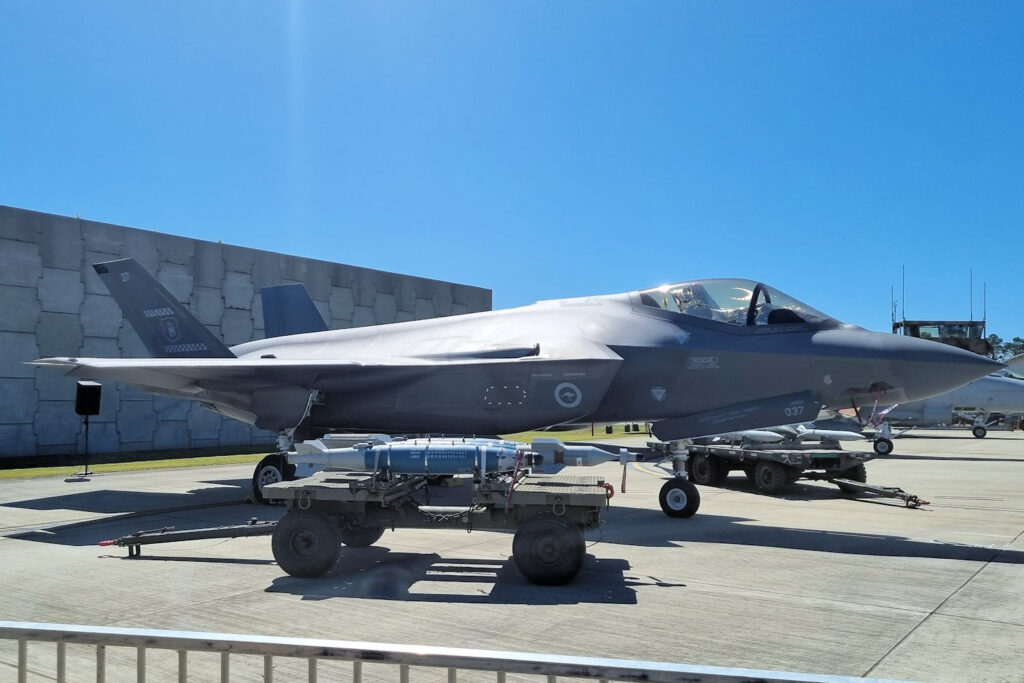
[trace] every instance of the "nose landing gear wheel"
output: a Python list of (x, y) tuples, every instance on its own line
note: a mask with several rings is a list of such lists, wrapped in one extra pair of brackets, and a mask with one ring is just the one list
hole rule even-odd
[(295, 477), (295, 466), (288, 463), (284, 455), (279, 453), (266, 455), (255, 468), (252, 480), (252, 488), (253, 494), (257, 501), (265, 504), (273, 502), (265, 497), (263, 493), (263, 486), (284, 481), (292, 481)]
[(881, 455), (887, 455), (893, 452), (893, 442), (887, 438), (881, 438), (875, 440), (873, 443), (873, 449), (876, 454)]
[(692, 517), (698, 510), (700, 503), (700, 495), (696, 486), (688, 480), (680, 478), (675, 478), (666, 481), (659, 493), (659, 503), (664, 513), (670, 517), (687, 518)]
[(564, 584), (575, 576), (582, 566), (585, 554), (585, 542), (583, 533), (579, 526), (561, 517), (542, 515), (529, 520), (520, 526), (513, 539), (513, 559), (523, 575), (532, 582), (543, 585), (557, 585)]
[(977, 438), (984, 438), (987, 434), (987, 430), (985, 426), (977, 425), (972, 428), (972, 434)]

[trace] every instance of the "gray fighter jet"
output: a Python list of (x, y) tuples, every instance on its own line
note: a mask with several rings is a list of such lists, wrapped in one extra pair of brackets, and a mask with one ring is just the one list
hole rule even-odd
[(901, 426), (926, 427), (952, 423), (956, 417), (972, 422), (972, 434), (979, 439), (985, 437), (993, 415), (1008, 417), (1024, 414), (1024, 380), (996, 375), (991, 375), (979, 379), (951, 391), (924, 399), (889, 407), (862, 407), (860, 413), (861, 418), (871, 421), (873, 416), (880, 416), (889, 424)]
[(943, 392), (994, 371), (1000, 364), (962, 350), (914, 338), (872, 332), (843, 323), (762, 283), (735, 279), (700, 280), (621, 294), (547, 301), (520, 308), (369, 327), (288, 335), (248, 342), (228, 348), (131, 258), (94, 265), (154, 358), (46, 358), (34, 364), (64, 369), (73, 377), (123, 382), (156, 394), (193, 400), (212, 410), (282, 434), (285, 447), (295, 437), (310, 438), (335, 429), (392, 433), (505, 434), (569, 423), (652, 421), (657, 437), (669, 440), (801, 421), (816, 416), (821, 407), (842, 408), (883, 395), (889, 403), (904, 402)]

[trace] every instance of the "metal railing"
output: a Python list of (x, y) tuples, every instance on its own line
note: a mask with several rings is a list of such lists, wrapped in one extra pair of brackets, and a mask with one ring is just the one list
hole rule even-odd
[[(56, 643), (56, 680), (60, 683), (67, 681), (66, 657), (68, 644), (95, 646), (95, 681), (105, 683), (107, 674), (107, 647), (135, 648), (137, 681), (145, 683), (147, 675), (147, 651), (152, 650), (177, 651), (177, 676), (180, 683), (189, 681), (189, 653), (220, 653), (219, 681), (227, 683), (231, 680), (231, 657), (249, 655), (263, 658), (263, 681), (272, 683), (274, 679), (274, 658), (289, 658), (307, 661), (307, 681), (317, 682), (318, 662), (324, 660), (352, 662), (352, 683), (362, 683), (364, 662), (396, 666), (400, 683), (409, 683), (411, 667), (430, 667), (447, 670), (447, 683), (458, 683), (458, 671), (494, 672), (497, 683), (505, 683), (507, 673), (545, 676), (548, 683), (555, 683), (558, 676), (609, 681), (642, 681), (646, 683), (670, 683), (711, 681), (722, 683), (757, 681), (767, 683), (800, 682), (841, 683), (868, 679), (651, 662), (515, 652), (388, 644), (366, 642), (107, 627), (0, 621), (0, 640), (17, 641), (18, 683), (27, 683), (29, 671), (28, 643), (33, 642)], [(211, 672), (196, 672), (197, 680), (216, 680)]]

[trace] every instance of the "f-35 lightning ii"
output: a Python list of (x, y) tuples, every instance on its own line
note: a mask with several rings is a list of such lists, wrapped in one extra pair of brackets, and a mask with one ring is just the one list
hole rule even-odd
[(815, 417), (821, 407), (849, 408), (851, 401), (901, 403), (949, 390), (1002, 367), (998, 363), (963, 350), (914, 338), (873, 332), (841, 322), (765, 284), (739, 279), (698, 280), (620, 294), (545, 301), (519, 308), (360, 328), (311, 332), (256, 340), (228, 348), (131, 258), (93, 266), (154, 358), (49, 358), (32, 361), (37, 365), (66, 369), (72, 377), (128, 383), (155, 394), (192, 400), (217, 412), (283, 435), (282, 451), (295, 437), (312, 438), (331, 430), (478, 435), (500, 435), (570, 423), (647, 421), (662, 441), (797, 422)]

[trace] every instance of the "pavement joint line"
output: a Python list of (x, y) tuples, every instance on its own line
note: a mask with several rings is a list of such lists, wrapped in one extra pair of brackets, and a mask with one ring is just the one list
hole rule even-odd
[(1013, 540), (1006, 544), (967, 578), (964, 582), (933, 609), (916, 625), (875, 662), (867, 671), (863, 673), (862, 677), (869, 677), (873, 671), (879, 667), (883, 661), (906, 641), (922, 626), (934, 616), (948, 616), (952, 618), (969, 618), (967, 617), (954, 617), (954, 615), (943, 615), (938, 613), (949, 601), (959, 593), (983, 571), (987, 568), (1004, 552), (1024, 535), (1023, 529)]

